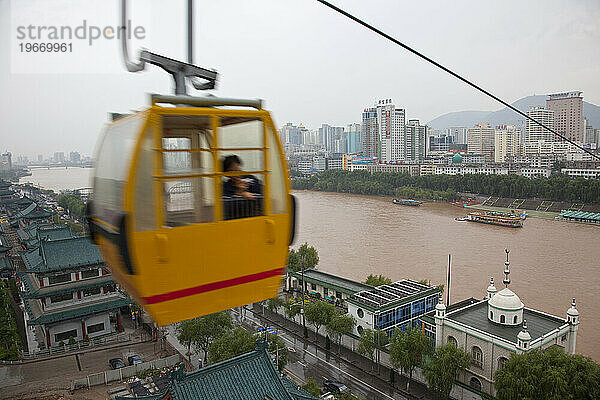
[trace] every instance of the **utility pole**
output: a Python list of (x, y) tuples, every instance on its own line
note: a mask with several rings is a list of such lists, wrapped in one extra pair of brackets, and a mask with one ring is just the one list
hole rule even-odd
[(303, 306), (301, 312), (302, 310), (303, 330), (303, 335), (306, 339), (308, 336), (308, 334), (305, 322), (305, 305), (306, 307), (305, 290), (304, 270), (305, 264), (305, 255), (303, 254), (300, 258), (301, 269), (302, 279), (302, 300)]

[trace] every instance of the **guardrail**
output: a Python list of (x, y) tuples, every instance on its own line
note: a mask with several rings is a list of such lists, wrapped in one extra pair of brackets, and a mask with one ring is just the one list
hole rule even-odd
[(54, 356), (74, 351), (108, 345), (108, 344), (129, 342), (132, 341), (131, 334), (125, 333), (119, 333), (121, 334), (110, 335), (91, 339), (87, 341), (80, 341), (74, 344), (66, 344), (62, 346), (52, 347), (42, 350), (31, 352), (22, 352), (21, 356), (25, 360)]
[(150, 369), (160, 369), (173, 366), (181, 362), (181, 357), (178, 353), (168, 357), (121, 368), (113, 370), (108, 370), (98, 373), (89, 375), (84, 378), (76, 379), (71, 382), (71, 390), (75, 390), (85, 388), (89, 388), (93, 386), (104, 384), (108, 385), (111, 382), (120, 381), (134, 376), (139, 372)]

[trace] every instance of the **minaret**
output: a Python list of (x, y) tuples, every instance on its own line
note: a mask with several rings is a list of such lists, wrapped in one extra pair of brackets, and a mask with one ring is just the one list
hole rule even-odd
[(577, 309), (576, 310), (576, 305), (575, 298), (573, 298), (571, 307), (567, 310), (567, 321), (570, 325), (569, 332), (568, 348), (566, 349), (568, 354), (575, 354), (576, 341), (576, 337), (579, 323), (579, 313)]
[(490, 284), (487, 289), (487, 297), (488, 301), (490, 299), (496, 294), (497, 290), (495, 286), (494, 285), (494, 278), (492, 277), (490, 277)]
[(507, 288), (510, 283), (510, 281), (509, 274), (510, 274), (509, 267), (510, 263), (509, 262), (509, 252), (510, 252), (506, 247), (505, 251), (506, 255), (505, 268), (504, 272), (505, 276), (503, 282)]
[(531, 340), (531, 337), (527, 330), (526, 320), (524, 318), (522, 326), (522, 329), (517, 336), (517, 354), (521, 354), (529, 350), (529, 344)]
[(436, 330), (436, 348), (437, 348), (443, 345), (443, 340), (444, 336), (443, 327), (445, 319), (446, 306), (443, 303), (442, 299), (442, 295), (440, 294), (438, 303), (435, 308), (436, 310), (435, 316)]

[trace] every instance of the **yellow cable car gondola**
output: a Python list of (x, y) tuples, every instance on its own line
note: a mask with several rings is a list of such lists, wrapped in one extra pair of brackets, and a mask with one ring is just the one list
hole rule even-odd
[[(160, 326), (247, 304), (276, 296), (287, 260), (288, 246), (293, 238), (295, 209), (282, 148), (270, 114), (262, 109), (260, 101), (249, 101), (181, 96), (153, 96), (150, 109), (117, 119), (108, 125), (101, 139), (96, 157), (93, 197), (89, 205), (90, 229), (116, 279), (138, 303), (142, 305)], [(223, 160), (229, 160), (229, 166), (224, 167)]]

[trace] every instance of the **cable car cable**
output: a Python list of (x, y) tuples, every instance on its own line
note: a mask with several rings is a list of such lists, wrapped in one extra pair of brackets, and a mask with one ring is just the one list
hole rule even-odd
[(324, 0), (315, 0), (372, 31), (423, 59), (453, 76), (509, 108), (529, 120), (533, 122), (557, 136), (578, 148), (589, 154), (600, 161), (600, 156), (595, 154), (543, 124), (534, 119), (493, 94), (439, 63), (391, 36), (355, 16)]

